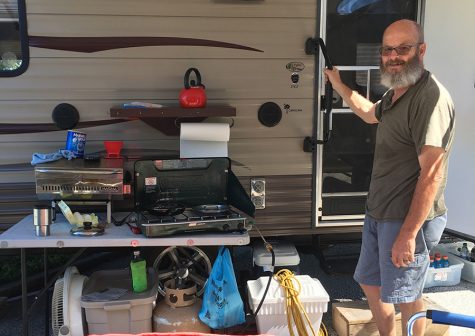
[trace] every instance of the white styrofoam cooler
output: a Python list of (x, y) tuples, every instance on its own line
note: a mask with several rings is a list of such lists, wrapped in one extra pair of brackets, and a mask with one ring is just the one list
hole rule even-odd
[[(258, 332), (262, 334), (269, 334), (282, 336), (290, 334), (287, 323), (285, 299), (285, 292), (277, 280), (273, 279), (267, 293), (263, 304), (256, 318)], [(329, 296), (319, 281), (307, 275), (294, 276), (300, 284), (300, 289), (299, 299), (307, 314), (316, 333), (318, 333), (323, 315), (327, 310), (329, 300)], [(262, 277), (256, 280), (251, 280), (247, 282), (247, 287), (249, 304), (254, 312), (256, 310), (264, 294), (266, 286), (268, 281), (268, 277)], [(297, 283), (293, 283), (295, 288), (299, 288)], [(298, 334), (296, 330), (294, 325), (294, 333)], [(307, 327), (309, 335), (311, 330)]]

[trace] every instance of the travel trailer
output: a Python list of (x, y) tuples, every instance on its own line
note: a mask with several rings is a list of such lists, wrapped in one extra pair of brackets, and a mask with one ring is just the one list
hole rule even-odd
[[(326, 64), (317, 39), (325, 41), (330, 62), (340, 69), (346, 82), (372, 100), (377, 100), (386, 89), (379, 84), (379, 45), (384, 28), (394, 20), (405, 18), (417, 20), (423, 25), (428, 46), (426, 65), (450, 91), (456, 104), (457, 136), (451, 160), (447, 197), (449, 212), (448, 228), (453, 232), (474, 239), (475, 231), (470, 210), (475, 202), (475, 182), (470, 171), (475, 165), (473, 130), (474, 82), (475, 71), (473, 35), (475, 6), (472, 0), (445, 1), (383, 0), (137, 0), (87, 0), (72, 2), (56, 0), (2, 0), (0, 6), (0, 216), (1, 229), (6, 229), (28, 214), (37, 200), (33, 168), (30, 163), (33, 153), (53, 153), (64, 147), (68, 128), (79, 130), (87, 134), (86, 154), (104, 153), (103, 140), (120, 140), (124, 142), (124, 152), (129, 158), (178, 156), (180, 148), (180, 123), (204, 121), (231, 125), (228, 146), (232, 169), (256, 206), (255, 224), (264, 235), (300, 235), (359, 232), (361, 228), (372, 163), (376, 126), (363, 124), (334, 93), (330, 105), (322, 71)], [(176, 108), (185, 72), (190, 68), (199, 69), (207, 96), (207, 106), (199, 114)], [(129, 102), (159, 103), (163, 108), (123, 108)], [(113, 206), (117, 209), (128, 204), (123, 202)]]

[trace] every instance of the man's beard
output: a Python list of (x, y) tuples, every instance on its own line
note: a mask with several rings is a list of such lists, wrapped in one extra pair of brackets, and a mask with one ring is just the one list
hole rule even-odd
[(387, 87), (392, 88), (403, 88), (411, 86), (415, 84), (421, 77), (424, 71), (423, 63), (418, 60), (417, 54), (408, 60), (405, 64), (403, 64), (401, 72), (393, 73), (389, 72), (386, 67), (392, 63), (398, 63), (402, 61), (389, 61), (384, 64), (381, 62), (380, 66), (381, 74), (381, 84)]

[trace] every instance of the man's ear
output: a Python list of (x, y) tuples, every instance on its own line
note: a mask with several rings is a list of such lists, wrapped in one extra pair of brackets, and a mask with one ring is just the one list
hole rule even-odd
[(421, 56), (421, 57), (425, 55), (426, 50), (427, 46), (426, 43), (422, 43), (419, 47), (419, 56)]

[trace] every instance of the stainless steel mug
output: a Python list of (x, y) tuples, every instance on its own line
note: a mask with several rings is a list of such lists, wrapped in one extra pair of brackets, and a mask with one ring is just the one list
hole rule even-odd
[(35, 232), (36, 236), (50, 236), (50, 226), (52, 222), (51, 213), (52, 215), (51, 206), (47, 205), (35, 205), (33, 212), (33, 219), (35, 228)]

